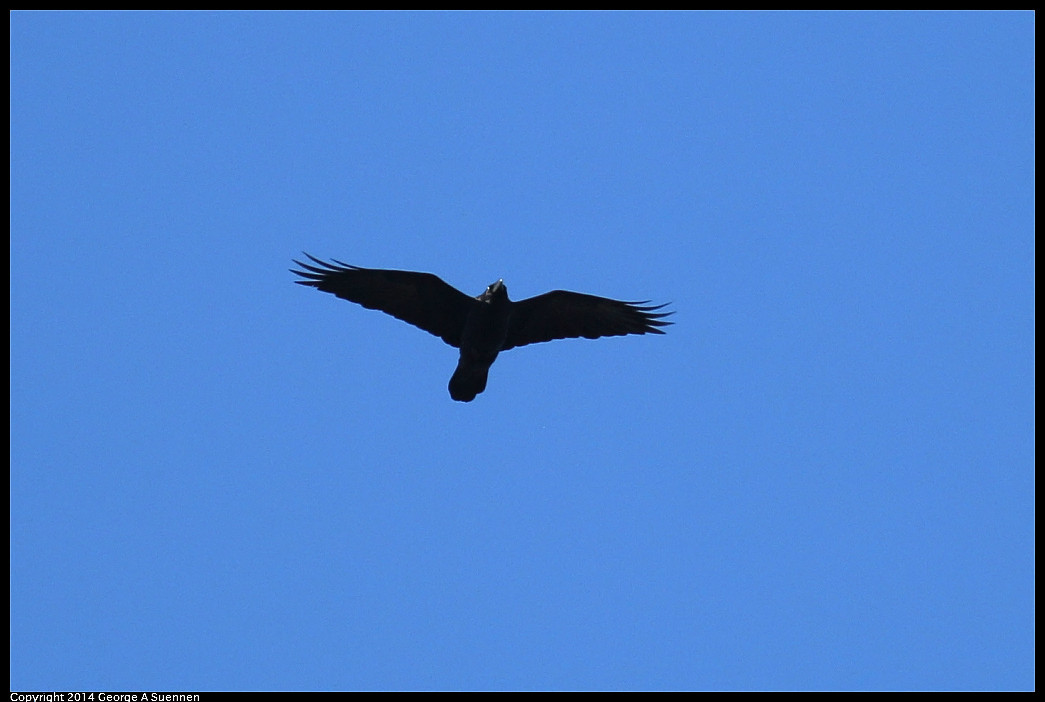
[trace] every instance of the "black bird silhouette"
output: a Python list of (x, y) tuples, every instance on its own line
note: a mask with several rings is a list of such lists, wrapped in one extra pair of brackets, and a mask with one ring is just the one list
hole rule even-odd
[(290, 270), (301, 278), (296, 283), (317, 288), (368, 308), (382, 311), (439, 337), (448, 344), (460, 349), (460, 359), (448, 386), (453, 400), (469, 402), (485, 390), (489, 369), (500, 352), (524, 345), (566, 338), (594, 338), (632, 334), (665, 333), (659, 328), (673, 323), (661, 319), (673, 313), (657, 313), (667, 305), (643, 306), (650, 301), (625, 302), (579, 293), (557, 290), (517, 302), (509, 301), (503, 280), (498, 280), (477, 297), (470, 297), (430, 273), (362, 268), (336, 261), (328, 263), (304, 253), (314, 264), (293, 260), (302, 270)]

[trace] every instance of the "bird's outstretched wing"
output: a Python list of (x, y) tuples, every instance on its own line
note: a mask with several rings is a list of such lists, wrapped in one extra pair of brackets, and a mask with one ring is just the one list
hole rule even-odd
[(661, 320), (672, 313), (656, 313), (667, 305), (645, 306), (646, 301), (626, 302), (579, 293), (557, 290), (513, 304), (507, 337), (503, 350), (525, 345), (558, 339), (582, 337), (593, 339), (605, 336), (618, 336), (632, 334), (665, 333), (658, 328), (672, 323)]
[(445, 282), (433, 274), (394, 270), (368, 269), (350, 265), (334, 260), (333, 264), (322, 261), (306, 253), (305, 255), (316, 265), (293, 260), (302, 269), (290, 271), (302, 278), (295, 283), (313, 287), (366, 307), (384, 312), (439, 337), (449, 345), (459, 348), (462, 334), (469, 311), (475, 300)]

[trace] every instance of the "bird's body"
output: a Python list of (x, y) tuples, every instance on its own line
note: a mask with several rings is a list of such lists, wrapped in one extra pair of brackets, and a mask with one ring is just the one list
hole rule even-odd
[(658, 328), (672, 323), (660, 319), (671, 313), (657, 313), (665, 305), (651, 306), (559, 290), (517, 302), (509, 300), (503, 281), (494, 282), (479, 296), (472, 298), (450, 286), (433, 274), (403, 271), (360, 268), (336, 261), (330, 264), (306, 254), (316, 265), (294, 261), (303, 270), (291, 270), (303, 279), (294, 282), (321, 290), (372, 309), (378, 309), (442, 338), (448, 344), (460, 349), (459, 362), (448, 386), (453, 400), (468, 402), (485, 390), (489, 369), (501, 352), (519, 346), (564, 338), (614, 336), (630, 334), (665, 333)]
[(455, 400), (467, 402), (485, 390), (489, 369), (504, 346), (510, 322), (511, 306), (503, 281), (497, 281), (477, 298), (479, 304), (473, 305), (462, 330), (459, 361), (448, 387), (451, 397)]

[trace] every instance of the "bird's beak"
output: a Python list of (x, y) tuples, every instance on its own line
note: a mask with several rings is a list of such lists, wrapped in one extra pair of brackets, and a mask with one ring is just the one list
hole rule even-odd
[(497, 293), (503, 286), (503, 279), (499, 279), (498, 281), (491, 286), (491, 292)]

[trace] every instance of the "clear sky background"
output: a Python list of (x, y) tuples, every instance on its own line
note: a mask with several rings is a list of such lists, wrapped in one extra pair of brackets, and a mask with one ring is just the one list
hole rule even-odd
[[(11, 20), (11, 687), (17, 689), (1031, 689), (1034, 685), (1034, 15), (1018, 14), (151, 14), (13, 13)], [(623, 299), (673, 303), (668, 335), (554, 342), (506, 352), (493, 367), (487, 391), (467, 405), (446, 393), (457, 352), (434, 337), (384, 315), (293, 284), (291, 260), (303, 251), (364, 266), (430, 271), (473, 296), (501, 277), (514, 300), (561, 288)]]

